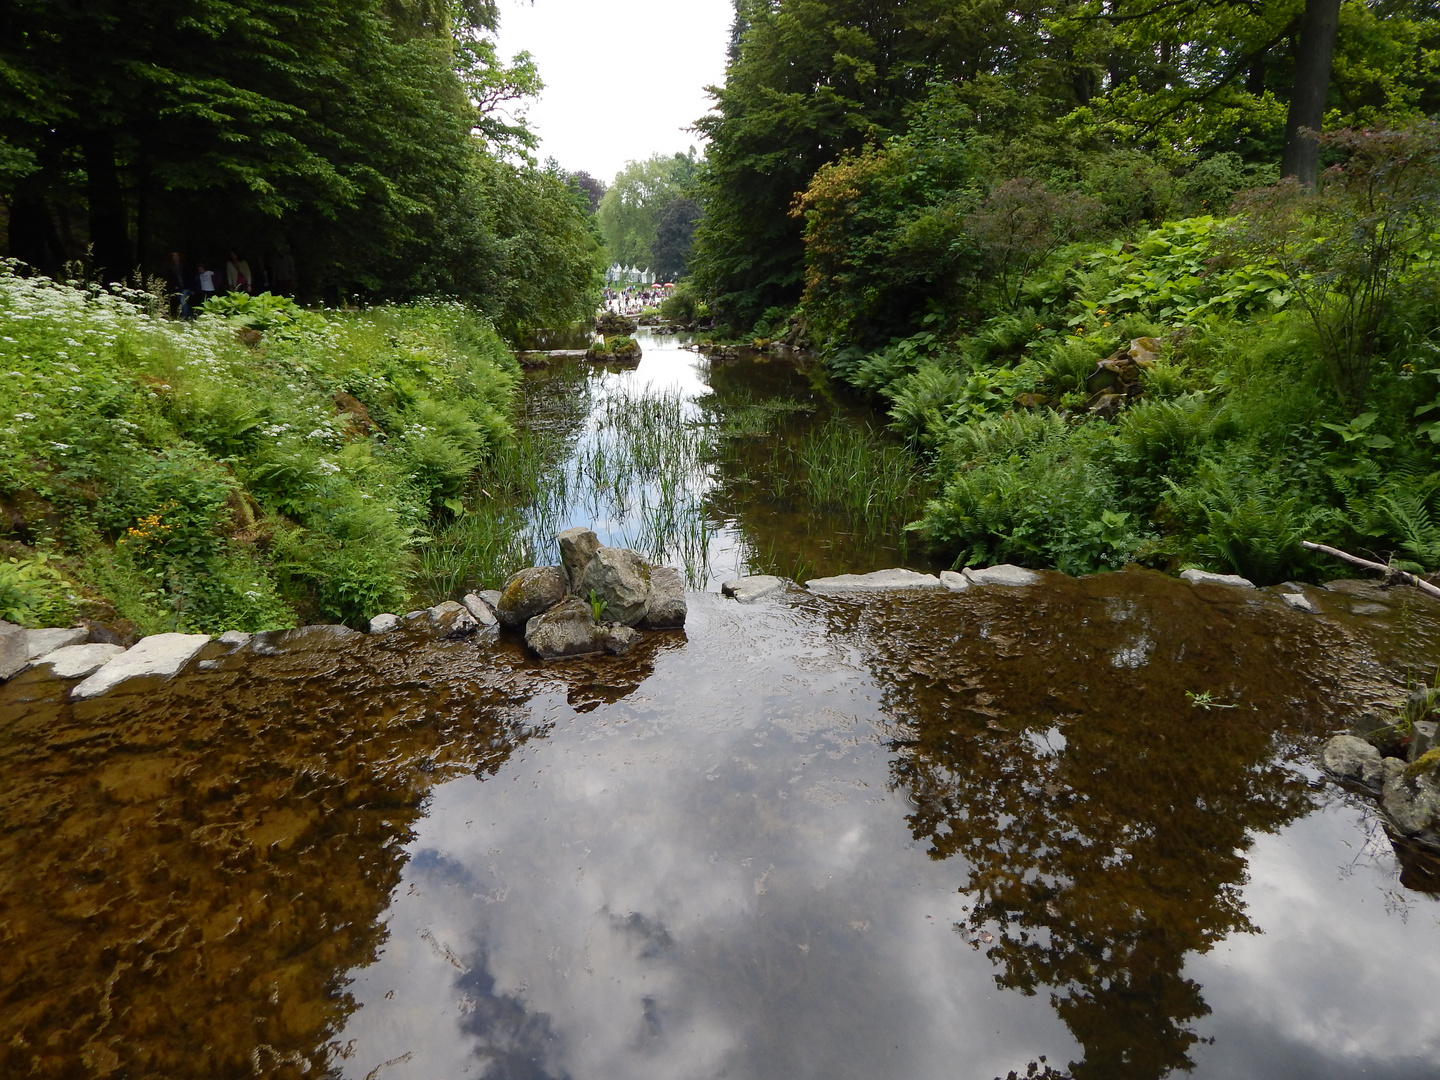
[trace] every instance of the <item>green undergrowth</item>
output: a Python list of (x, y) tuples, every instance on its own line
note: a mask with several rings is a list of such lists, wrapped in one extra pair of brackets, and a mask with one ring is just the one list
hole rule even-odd
[[(1360, 359), (1333, 346), (1332, 320), (1357, 317), (1340, 302), (1353, 283), (1304, 264), (1243, 246), (1243, 231), (1261, 226), (1206, 218), (1168, 223), (1132, 238), (1075, 244), (1056, 252), (1022, 284), (1014, 304), (997, 301), (965, 332), (942, 334), (930, 327), (877, 351), (834, 350), (827, 360), (833, 375), (886, 403), (893, 426), (927, 462), (937, 491), (912, 526), (927, 544), (964, 565), (1007, 561), (1083, 574), (1138, 562), (1172, 571), (1188, 565), (1242, 574), (1260, 583), (1333, 576), (1344, 570), (1305, 551), (1302, 540), (1324, 541), (1420, 573), (1440, 568), (1440, 323), (1433, 302), (1436, 274), (1427, 225), (1388, 280), (1383, 317)], [(1134, 370), (1135, 384), (1106, 402), (1097, 365), (1141, 338), (1156, 338), (1158, 357)]]
[(128, 618), (142, 630), (259, 630), (321, 620), (359, 625), (378, 611), (400, 609), (471, 554), (464, 546), (433, 544), (458, 517), (483, 515), (486, 498), (472, 486), (478, 470), (511, 448), (517, 366), (490, 321), (461, 305), (435, 302), (346, 313), (307, 311), (274, 296), (220, 298), (194, 322), (174, 322), (157, 313), (152, 297), (20, 276), (8, 265), (0, 275), (0, 506), (0, 601), (6, 616), (34, 626), (80, 615)]

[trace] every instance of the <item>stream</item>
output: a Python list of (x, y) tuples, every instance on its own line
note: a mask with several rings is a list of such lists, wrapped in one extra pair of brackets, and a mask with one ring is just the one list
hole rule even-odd
[(1167, 1077), (1428, 1080), (1440, 1073), (1440, 863), (1388, 837), (1370, 801), (1323, 781), (1314, 762), (1320, 742), (1359, 714), (1380, 715), (1440, 658), (1440, 603), (1358, 582), (1306, 588), (1320, 615), (1292, 611), (1272, 591), (1196, 586), (1144, 569), (947, 594), (816, 596), (800, 590), (744, 607), (718, 594), (728, 576), (800, 567), (807, 575), (933, 564), (898, 541), (805, 514), (783, 477), (766, 478), (767, 436), (746, 436), (725, 455), (682, 452), (677, 481), (606, 458), (607, 400), (663, 399), (688, 423), (716, 430), (716, 396), (769, 412), (783, 440), (849, 411), (792, 364), (758, 359), (712, 366), (671, 339), (641, 335), (646, 357), (632, 370), (565, 365), (527, 377), (527, 422), (548, 429), (566, 464), (531, 520), (537, 543), (574, 524), (684, 566), (693, 586), (686, 630), (650, 633), (629, 655), (539, 664), (514, 640), (445, 643), (408, 630), (343, 642), (318, 637), (273, 655), (220, 655), (165, 684), (71, 704), (64, 685), (33, 669), (0, 687), (0, 1069), (4, 1077), (333, 1077), (348, 1080), (994, 1079), (1008, 1074), (1114, 1080)]

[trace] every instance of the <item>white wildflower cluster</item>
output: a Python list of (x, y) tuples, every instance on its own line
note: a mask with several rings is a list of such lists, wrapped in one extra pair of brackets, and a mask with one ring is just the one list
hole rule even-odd
[(330, 475), (336, 474), (341, 471), (339, 465), (326, 459), (319, 459), (315, 464), (315, 470), (321, 474)]

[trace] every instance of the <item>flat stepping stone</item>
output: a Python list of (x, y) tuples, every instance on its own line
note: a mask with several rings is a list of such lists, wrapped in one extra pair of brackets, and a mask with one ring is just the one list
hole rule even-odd
[(1032, 585), (1040, 582), (1040, 576), (1033, 571), (1011, 564), (999, 564), (979, 569), (965, 568), (961, 573), (973, 585), (995, 585), (1015, 587)]
[(112, 644), (93, 643), (64, 645), (36, 660), (36, 666), (48, 665), (56, 677), (67, 679), (80, 679), (88, 677), (126, 650), (123, 646)]
[(894, 568), (863, 574), (848, 574), (808, 580), (805, 587), (812, 592), (822, 594), (852, 592), (908, 590), (938, 590), (944, 588), (938, 577), (901, 568)]
[(101, 695), (128, 681), (145, 676), (156, 677), (167, 680), (179, 672), (211, 640), (207, 634), (164, 633), (145, 638), (121, 655), (116, 656), (70, 691), (71, 699), (84, 700)]
[(1181, 579), (1193, 585), (1202, 583), (1209, 584), (1216, 584), (1253, 589), (1257, 587), (1250, 581), (1238, 575), (1219, 574), (1196, 569), (1188, 569), (1180, 572)]
[(771, 575), (754, 575), (724, 582), (721, 587), (722, 593), (742, 603), (748, 604), (782, 591), (787, 585), (786, 579)]
[(89, 635), (89, 630), (83, 627), (75, 628), (57, 628), (31, 629), (26, 632), (28, 656), (30, 660), (36, 660), (66, 646), (84, 645)]

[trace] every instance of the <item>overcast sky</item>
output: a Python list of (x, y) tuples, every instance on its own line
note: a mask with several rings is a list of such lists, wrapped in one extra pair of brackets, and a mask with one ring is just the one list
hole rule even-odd
[(538, 157), (554, 156), (567, 171), (586, 171), (609, 184), (627, 160), (640, 160), (654, 153), (682, 152), (701, 140), (686, 129), (710, 107), (704, 86), (722, 82), (733, 9), (731, 0), (672, 0), (666, 3), (621, 3), (578, 0), (501, 0), (500, 51), (506, 58), (521, 50), (532, 53), (546, 87), (527, 115), (542, 141)]

